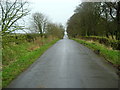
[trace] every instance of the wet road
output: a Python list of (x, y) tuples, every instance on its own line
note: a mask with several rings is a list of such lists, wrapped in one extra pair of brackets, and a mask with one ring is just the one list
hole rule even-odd
[(68, 39), (62, 39), (55, 44), (49, 49), (32, 65), (24, 72), (15, 79), (8, 87), (13, 88), (114, 88), (118, 87), (118, 78), (116, 74), (115, 73), (115, 69), (108, 64), (108, 63), (104, 61), (104, 59), (98, 56), (93, 52), (89, 49), (78, 43), (72, 40)]

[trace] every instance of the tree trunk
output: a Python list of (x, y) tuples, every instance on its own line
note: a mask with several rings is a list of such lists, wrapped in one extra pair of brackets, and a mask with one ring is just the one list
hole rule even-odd
[(118, 4), (117, 7), (117, 38), (115, 39), (120, 40), (120, 1), (116, 4)]
[(108, 32), (107, 31), (106, 36), (108, 39), (109, 37)]

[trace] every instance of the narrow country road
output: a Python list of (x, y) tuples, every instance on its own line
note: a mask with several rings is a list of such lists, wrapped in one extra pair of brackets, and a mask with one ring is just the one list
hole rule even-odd
[(115, 69), (110, 65), (102, 58), (97, 55), (92, 51), (86, 47), (72, 40), (68, 39), (63, 39), (59, 41), (50, 48), (34, 63), (24, 72), (21, 74), (14, 80), (12, 82), (8, 87), (11, 88), (117, 88), (118, 86), (118, 78), (115, 72)]

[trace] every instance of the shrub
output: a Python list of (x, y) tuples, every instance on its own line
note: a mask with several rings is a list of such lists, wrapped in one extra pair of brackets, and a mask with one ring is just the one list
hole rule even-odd
[(120, 50), (120, 40), (116, 40), (118, 41), (112, 41), (110, 42), (111, 46), (114, 50)]
[(115, 40), (109, 39), (105, 37), (93, 36), (83, 36), (85, 37), (80, 37), (81, 39), (88, 40), (97, 41), (101, 44), (103, 44), (108, 47), (112, 47), (112, 49), (116, 50), (120, 50), (120, 40)]

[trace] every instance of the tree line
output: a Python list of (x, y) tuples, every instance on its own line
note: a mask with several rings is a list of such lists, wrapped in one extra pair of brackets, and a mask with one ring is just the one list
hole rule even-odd
[[(26, 31), (27, 32), (23, 35), (28, 35), (27, 36), (27, 40), (29, 37), (31, 40), (32, 36), (34, 38), (35, 36), (46, 37), (46, 38), (50, 36), (52, 36), (58, 38), (62, 38), (63, 36), (64, 28), (61, 24), (57, 24), (53, 23), (47, 19), (49, 18), (47, 17), (43, 14), (39, 12), (33, 13), (31, 17), (31, 25), (30, 26), (26, 28), (26, 26), (25, 25), (21, 25), (19, 24), (21, 19), (22, 19), (31, 13), (30, 12), (30, 11), (28, 7), (29, 4), (30, 3), (23, 0), (0, 0), (0, 36), (2, 36), (3, 40), (7, 41), (8, 39), (8, 38), (5, 37), (9, 37), (10, 40), (10, 36), (12, 36), (13, 37), (13, 33), (15, 36), (16, 34), (16, 32), (14, 31), (21, 30), (24, 32), (26, 30), (27, 30), (31, 32), (29, 33)], [(22, 36), (24, 36), (22, 35), (18, 34), (16, 35)], [(15, 38), (18, 39), (18, 37), (14, 37)], [(26, 20), (30, 20), (30, 18), (28, 19)], [(35, 35), (32, 35), (33, 34)]]
[(63, 36), (64, 28), (62, 24), (56, 24), (48, 20), (48, 18), (43, 14), (39, 12), (35, 12), (37, 13), (33, 13), (31, 23), (32, 27), (30, 27), (31, 32), (34, 33), (39, 33), (42, 38), (44, 35), (47, 36), (51, 35), (55, 37), (62, 38)]
[(70, 37), (85, 36), (103, 36), (109, 38), (115, 39), (116, 40), (120, 40), (120, 1), (118, 2), (84, 2), (77, 6), (75, 10), (73, 15), (70, 18), (67, 23), (67, 30), (68, 34)]

